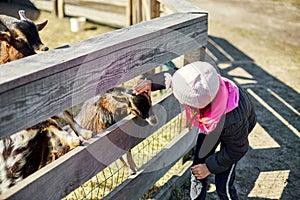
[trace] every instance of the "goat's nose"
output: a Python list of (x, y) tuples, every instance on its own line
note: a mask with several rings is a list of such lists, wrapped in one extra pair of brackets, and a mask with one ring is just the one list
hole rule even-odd
[(157, 116), (154, 114), (152, 115), (150, 115), (149, 118), (146, 119), (147, 122), (152, 126), (156, 126), (158, 122)]
[(39, 50), (42, 51), (48, 51), (50, 49), (46, 46), (44, 46)]
[(42, 44), (38, 44), (40, 45), (33, 45), (33, 47), (36, 53), (38, 53), (42, 51), (48, 51), (49, 49), (46, 45)]

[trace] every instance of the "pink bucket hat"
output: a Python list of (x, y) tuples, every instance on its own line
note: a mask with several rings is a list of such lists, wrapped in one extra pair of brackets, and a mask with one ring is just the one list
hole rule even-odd
[(208, 105), (214, 99), (217, 94), (220, 84), (217, 72), (215, 68), (211, 64), (204, 62), (197, 61), (189, 64), (181, 68), (175, 72), (171, 80), (172, 90), (175, 97), (180, 103), (188, 106), (201, 109)]

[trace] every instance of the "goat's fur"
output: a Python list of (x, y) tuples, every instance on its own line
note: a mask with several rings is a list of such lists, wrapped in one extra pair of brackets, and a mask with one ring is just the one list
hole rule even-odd
[(152, 105), (151, 99), (146, 93), (138, 95), (132, 94), (131, 90), (128, 90), (120, 88), (116, 88), (98, 96), (97, 96), (85, 102), (82, 107), (80, 113), (76, 116), (76, 120), (82, 128), (90, 130), (94, 133), (99, 133), (106, 129), (113, 124), (120, 120), (126, 116), (131, 113), (132, 114), (147, 121), (149, 124), (154, 125), (157, 123), (157, 119), (151, 109)]
[[(147, 121), (150, 125), (154, 125), (157, 123), (157, 119), (152, 110), (152, 105), (151, 98), (146, 93), (138, 95), (132, 94), (132, 91), (121, 88), (115, 88), (99, 96), (97, 96), (85, 102), (76, 118), (76, 119), (82, 128), (90, 130), (94, 133), (98, 134), (126, 116), (130, 113), (134, 115)], [(129, 166), (134, 173), (137, 169), (137, 168), (134, 162), (130, 151), (126, 154)], [(126, 165), (125, 161), (121, 158), (121, 161)]]
[(0, 140), (0, 194), (5, 191), (10, 187), (14, 185), (19, 181), (25, 178), (33, 173), (50, 162), (51, 162), (53, 158), (53, 154), (57, 154), (56, 149), (50, 148), (51, 144), (56, 138), (60, 138), (62, 143), (70, 148), (75, 148), (80, 144), (80, 140), (76, 138), (69, 136), (69, 133), (61, 129), (57, 124), (55, 120), (51, 119), (48, 119), (40, 123), (27, 129)]
[[(72, 123), (67, 119), (71, 117), (71, 115), (68, 111), (64, 111), (61, 115), (53, 117), (54, 119), (50, 118), (27, 129), (23, 130), (1, 140), (0, 141), (0, 194), (5, 191), (10, 187), (14, 185), (19, 181), (25, 178), (47, 164), (52, 162), (66, 153), (80, 145), (82, 141), (81, 137), (89, 139), (92, 135), (91, 131), (80, 129), (73, 128), (74, 132), (68, 132), (59, 127), (55, 119), (59, 119), (64, 121), (72, 127), (80, 127), (76, 122)], [(73, 133), (79, 133), (80, 137)]]

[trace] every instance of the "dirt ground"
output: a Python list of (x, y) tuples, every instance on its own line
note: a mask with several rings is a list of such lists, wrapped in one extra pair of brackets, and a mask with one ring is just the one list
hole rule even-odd
[[(207, 46), (208, 60), (214, 60), (223, 75), (229, 77), (245, 87), (253, 98), (258, 117), (258, 123), (250, 137), (250, 148), (248, 154), (238, 163), (236, 182), (239, 195), (241, 199), (266, 200), (272, 199), (293, 200), (299, 199), (300, 195), (300, 154), (299, 135), (300, 122), (299, 118), (300, 64), (300, 6), (298, 0), (275, 1), (267, 0), (189, 0), (209, 13), (209, 42)], [(58, 22), (51, 14), (41, 12), (37, 21), (48, 19), (50, 24), (40, 33), (43, 42), (53, 48), (88, 38), (106, 32), (114, 30), (113, 28), (87, 23), (85, 31), (75, 34), (70, 31), (69, 19), (63, 19)], [(189, 181), (182, 188), (178, 188), (179, 192), (171, 198), (177, 200), (189, 199)], [(212, 175), (211, 182), (207, 199), (212, 200), (217, 199)], [(56, 34), (52, 34), (54, 29)]]
[[(253, 98), (259, 122), (249, 137), (250, 143), (249, 153), (239, 162), (237, 169), (236, 184), (240, 199), (271, 199), (294, 200), (300, 197), (300, 184), (299, 135), (300, 122), (299, 118), (300, 64), (300, 11), (299, 2), (278, 1), (232, 0), (189, 0), (209, 13), (209, 43), (207, 47), (210, 58), (216, 62), (222, 74), (234, 80), (245, 87)], [(171, 199), (189, 199), (189, 180), (185, 185), (174, 193)], [(207, 199), (218, 199), (215, 189), (213, 176), (211, 176)]]

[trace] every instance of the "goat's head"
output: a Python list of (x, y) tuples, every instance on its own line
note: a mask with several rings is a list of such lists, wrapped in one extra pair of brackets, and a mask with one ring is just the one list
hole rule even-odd
[(47, 51), (49, 48), (42, 43), (38, 32), (43, 29), (46, 25), (48, 21), (47, 20), (41, 23), (36, 24), (30, 19), (26, 18), (24, 10), (19, 11), (20, 20), (13, 17), (8, 16), (4, 15), (0, 15), (0, 39), (1, 45), (0, 54), (1, 58), (0, 63), (1, 64), (35, 54), (41, 51)]
[(152, 104), (151, 97), (146, 93), (144, 93), (137, 95), (133, 93), (132, 94), (132, 90), (126, 90), (126, 92), (122, 91), (114, 92), (113, 93), (112, 97), (117, 101), (124, 105), (126, 104), (127, 105), (122, 108), (126, 107), (129, 113), (130, 113), (139, 118), (141, 118), (148, 122), (149, 124), (153, 126), (157, 124), (157, 118), (155, 114), (153, 113), (152, 108)]
[(138, 95), (134, 94), (133, 93), (129, 99), (129, 103), (128, 108), (131, 114), (132, 114), (138, 117), (146, 120), (149, 124), (154, 126), (155, 125), (157, 124), (157, 118), (155, 114), (153, 113), (152, 108), (152, 103), (151, 98), (147, 93), (143, 93)]

